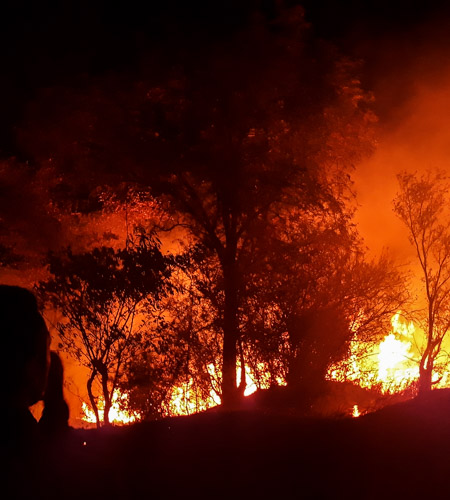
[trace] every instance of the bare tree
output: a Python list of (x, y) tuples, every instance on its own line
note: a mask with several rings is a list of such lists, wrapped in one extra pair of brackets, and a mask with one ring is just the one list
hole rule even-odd
[(431, 391), (437, 359), (442, 352), (443, 341), (450, 328), (450, 220), (448, 206), (449, 201), (448, 193), (450, 185), (447, 177), (440, 173), (434, 173), (428, 172), (424, 175), (412, 174), (404, 172), (398, 175), (400, 190), (394, 201), (394, 211), (406, 226), (409, 233), (409, 241), (413, 245), (420, 267), (422, 277), (425, 306), (421, 310), (419, 319), (425, 333), (426, 340), (420, 360), (419, 395)]

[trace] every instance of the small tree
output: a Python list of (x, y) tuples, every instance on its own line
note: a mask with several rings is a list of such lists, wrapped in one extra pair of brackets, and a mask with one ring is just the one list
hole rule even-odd
[(420, 372), (419, 385), (419, 394), (425, 393), (431, 390), (433, 383), (433, 373), (435, 369), (437, 359), (440, 355), (443, 341), (450, 327), (450, 221), (448, 192), (450, 187), (447, 177), (439, 173), (433, 174), (429, 172), (421, 176), (404, 172), (398, 175), (400, 190), (394, 201), (394, 211), (406, 226), (409, 234), (409, 241), (413, 245), (420, 267), (422, 277), (425, 306), (420, 312), (419, 320), (424, 330), (426, 339), (419, 363)]
[(135, 241), (130, 241), (126, 248), (117, 250), (106, 247), (96, 248), (91, 252), (75, 254), (69, 248), (58, 254), (50, 254), (48, 258), (49, 271), (53, 277), (38, 285), (38, 291), (49, 305), (59, 309), (66, 319), (56, 325), (63, 350), (78, 359), (90, 372), (87, 384), (88, 395), (99, 427), (100, 421), (98, 402), (93, 386), (96, 379), (101, 385), (101, 395), (104, 400), (104, 423), (109, 424), (108, 416), (114, 392), (123, 377), (125, 364), (141, 349), (148, 333), (148, 321), (157, 319), (159, 300), (170, 291), (171, 257), (163, 256), (155, 239), (142, 235)]

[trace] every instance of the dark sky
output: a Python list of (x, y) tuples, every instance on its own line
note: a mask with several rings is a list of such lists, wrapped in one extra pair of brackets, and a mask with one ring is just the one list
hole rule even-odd
[[(0, 70), (0, 156), (9, 156), (17, 153), (14, 141), (14, 127), (19, 126), (27, 102), (31, 100), (38, 89), (49, 86), (71, 84), (79, 74), (97, 75), (108, 71), (130, 69), (138, 60), (141, 53), (154, 44), (188, 43), (192, 39), (206, 44), (213, 37), (222, 36), (245, 25), (251, 13), (257, 10), (269, 18), (275, 15), (281, 2), (269, 0), (254, 0), (246, 2), (237, 0), (191, 1), (144, 2), (140, 1), (116, 2), (75, 0), (57, 1), (26, 1), (15, 0), (3, 2), (0, 13)], [(367, 60), (367, 86), (376, 85), (381, 65), (398, 66), (398, 59), (404, 59), (401, 50), (397, 52), (397, 60), (388, 57), (389, 47), (377, 44), (381, 40), (395, 40), (398, 46), (405, 45), (406, 57), (422, 37), (430, 36), (421, 30), (423, 26), (439, 25), (443, 37), (447, 37), (450, 9), (444, 1), (414, 3), (409, 1), (368, 0), (364, 1), (303, 0), (302, 4), (317, 36), (333, 40), (346, 52)], [(284, 4), (295, 4), (300, 2), (292, 1)]]

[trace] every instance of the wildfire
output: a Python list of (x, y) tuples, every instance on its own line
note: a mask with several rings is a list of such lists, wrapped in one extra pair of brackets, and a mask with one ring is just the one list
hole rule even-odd
[(377, 355), (378, 366), (377, 380), (382, 383), (382, 388), (384, 392), (395, 392), (403, 389), (419, 378), (419, 368), (417, 359), (412, 350), (412, 344), (416, 329), (412, 322), (407, 323), (401, 320), (401, 313), (397, 312), (391, 319), (392, 333), (388, 334), (378, 346), (378, 357)]
[[(118, 389), (114, 393), (112, 400), (112, 404), (109, 413), (109, 421), (114, 424), (121, 425), (132, 423), (136, 421), (137, 417), (136, 415), (120, 408), (126, 402), (128, 398), (128, 394), (122, 394)], [(96, 423), (96, 419), (94, 411), (84, 402), (82, 402), (83, 420), (90, 423)], [(98, 403), (100, 419), (103, 420), (104, 406), (104, 400), (100, 397)]]
[[(207, 398), (201, 398), (193, 383), (192, 379), (182, 385), (174, 388), (169, 408), (170, 415), (186, 415), (198, 412), (221, 404), (221, 400), (219, 394), (219, 387), (211, 389)], [(244, 392), (244, 396), (249, 396), (258, 390), (258, 388), (268, 388), (270, 385), (269, 374), (265, 377), (260, 377), (257, 384), (255, 375), (249, 366), (245, 365), (245, 373), (246, 387)], [(220, 377), (220, 373), (213, 364), (209, 364), (207, 368), (212, 381), (217, 381)], [(239, 385), (241, 378), (241, 366), (237, 366), (236, 380)], [(285, 381), (279, 378), (276, 382), (280, 385), (285, 385)], [(260, 373), (264, 373), (264, 368), (261, 364), (258, 368)]]
[[(207, 398), (201, 396), (200, 391), (196, 388), (192, 379), (179, 386), (173, 387), (171, 398), (169, 405), (169, 411), (171, 415), (189, 415), (207, 409), (222, 403), (218, 394), (212, 387)], [(213, 364), (209, 364), (207, 368), (212, 380), (215, 380), (215, 369)]]
[(369, 352), (361, 356), (359, 344), (355, 344), (352, 348), (349, 359), (332, 367), (329, 372), (329, 378), (333, 380), (350, 380), (365, 388), (379, 387), (383, 393), (394, 393), (404, 389), (419, 378), (418, 354), (413, 351), (414, 336), (416, 332), (416, 328), (412, 322), (406, 323), (401, 316), (401, 311), (392, 316), (391, 323), (392, 329), (390, 333), (385, 336), (382, 341)]
[[(358, 351), (359, 346), (355, 345), (348, 360), (331, 367), (328, 377), (332, 380), (350, 380), (365, 388), (379, 387), (383, 393), (390, 394), (401, 391), (419, 378), (418, 353), (414, 351), (416, 329), (413, 323), (402, 320), (401, 313), (399, 312), (391, 318), (392, 329), (377, 346), (363, 356)], [(192, 379), (181, 385), (173, 388), (168, 411), (170, 415), (186, 415), (198, 412), (220, 404), (219, 387), (220, 371), (211, 363), (207, 368), (211, 379), (212, 387), (206, 397), (200, 391)], [(117, 424), (127, 424), (137, 421), (137, 416), (121, 409), (129, 396), (115, 391), (109, 416), (111, 422)], [(269, 388), (269, 375), (258, 378), (258, 384), (255, 375), (249, 367), (245, 366), (246, 387), (244, 395), (248, 396), (252, 394), (259, 388)], [(85, 402), (82, 405), (85, 421), (95, 423), (95, 415)], [(351, 410), (351, 415), (356, 418), (364, 413), (356, 403)], [(236, 375), (238, 384), (241, 377), (241, 367), (238, 366)], [(101, 418), (104, 405), (100, 399), (99, 404)], [(264, 374), (264, 366), (258, 366), (259, 372)], [(278, 380), (279, 385), (285, 385), (285, 380)], [(440, 387), (447, 378), (443, 377)]]
[(388, 334), (379, 345), (378, 364), (378, 373), (377, 380), (382, 383), (384, 389), (399, 390), (405, 387), (419, 377), (419, 369), (417, 364), (411, 365), (411, 361), (413, 357), (411, 350), (411, 342), (399, 340), (394, 334)]
[[(202, 397), (197, 388), (195, 387), (192, 378), (189, 381), (182, 385), (173, 388), (169, 409), (170, 414), (174, 416), (179, 415), (189, 415), (221, 404), (221, 400), (216, 390), (211, 389), (207, 398)], [(137, 420), (137, 416), (121, 408), (128, 398), (128, 394), (122, 394), (118, 389), (114, 393), (112, 404), (109, 414), (109, 421), (117, 425), (122, 425), (132, 423)], [(254, 393), (258, 387), (254, 380), (254, 376), (250, 368), (246, 365), (245, 369), (246, 381), (246, 389), (243, 396), (247, 396)], [(90, 408), (86, 402), (82, 402), (83, 420), (90, 423), (96, 423), (96, 419), (94, 411)], [(209, 364), (207, 368), (212, 380), (217, 380), (217, 375), (216, 370), (213, 364)], [(100, 397), (98, 403), (100, 420), (103, 420), (104, 404), (104, 400)], [(237, 372), (237, 380), (239, 383), (241, 375), (239, 366)], [(263, 382), (262, 387), (268, 385)]]

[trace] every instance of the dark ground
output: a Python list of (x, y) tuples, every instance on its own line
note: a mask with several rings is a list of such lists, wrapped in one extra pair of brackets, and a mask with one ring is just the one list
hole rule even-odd
[(260, 411), (247, 411), (227, 413), (214, 412), (102, 430), (72, 430), (48, 451), (40, 451), (26, 469), (21, 465), (8, 474), (8, 498), (144, 498), (243, 498), (380, 499), (447, 498), (449, 489), (448, 472), (450, 444), (450, 390), (433, 391), (428, 398), (401, 403), (356, 419), (308, 419)]

